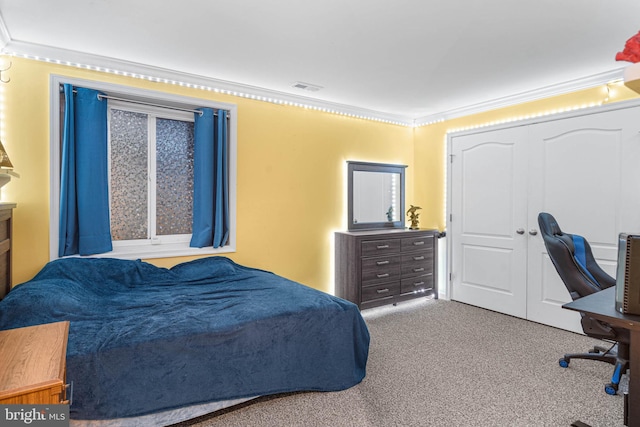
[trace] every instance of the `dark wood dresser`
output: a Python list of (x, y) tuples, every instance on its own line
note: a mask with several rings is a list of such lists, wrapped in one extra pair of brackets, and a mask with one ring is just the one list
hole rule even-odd
[(15, 203), (0, 203), (0, 300), (10, 291), (12, 279), (11, 274), (12, 222), (12, 212), (16, 205)]
[(353, 302), (363, 309), (394, 303), (423, 296), (438, 296), (437, 283), (437, 246), (438, 230), (387, 229), (385, 230), (354, 231), (336, 232), (335, 237), (335, 292), (336, 296)]

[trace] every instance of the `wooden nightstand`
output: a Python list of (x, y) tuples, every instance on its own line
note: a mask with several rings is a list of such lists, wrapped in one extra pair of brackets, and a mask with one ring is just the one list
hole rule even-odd
[(0, 404), (54, 404), (67, 403), (65, 379), (66, 369), (66, 354), (69, 325), (67, 321), (0, 331)]

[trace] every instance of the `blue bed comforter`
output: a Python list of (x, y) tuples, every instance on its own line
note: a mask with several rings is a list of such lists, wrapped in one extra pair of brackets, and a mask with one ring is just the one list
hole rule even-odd
[(159, 268), (145, 262), (110, 259), (64, 259), (50, 262), (30, 281), (15, 287), (0, 303), (0, 330), (64, 320), (70, 321), (67, 361), (67, 381), (73, 383), (73, 403), (70, 408), (72, 419), (105, 419), (136, 416), (200, 403), (302, 390), (331, 391), (347, 389), (364, 379), (369, 346), (369, 333), (357, 307), (351, 303), (267, 272), (238, 265), (225, 257), (211, 257), (177, 265), (171, 269)]

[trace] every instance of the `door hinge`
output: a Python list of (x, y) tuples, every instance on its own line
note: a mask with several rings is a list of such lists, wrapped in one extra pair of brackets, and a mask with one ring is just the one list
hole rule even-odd
[(454, 163), (453, 162), (455, 155), (453, 154), (451, 154), (449, 155), (450, 159), (450, 163)]
[(452, 222), (452, 214), (450, 214), (449, 219), (450, 222)]

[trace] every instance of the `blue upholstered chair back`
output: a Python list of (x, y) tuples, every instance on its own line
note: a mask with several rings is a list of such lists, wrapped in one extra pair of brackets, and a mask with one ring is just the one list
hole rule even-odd
[(544, 212), (539, 214), (538, 220), (542, 236), (550, 258), (574, 300), (581, 297), (615, 285), (615, 279), (602, 270), (595, 260), (588, 242), (581, 236), (562, 232), (557, 222), (553, 216)]

